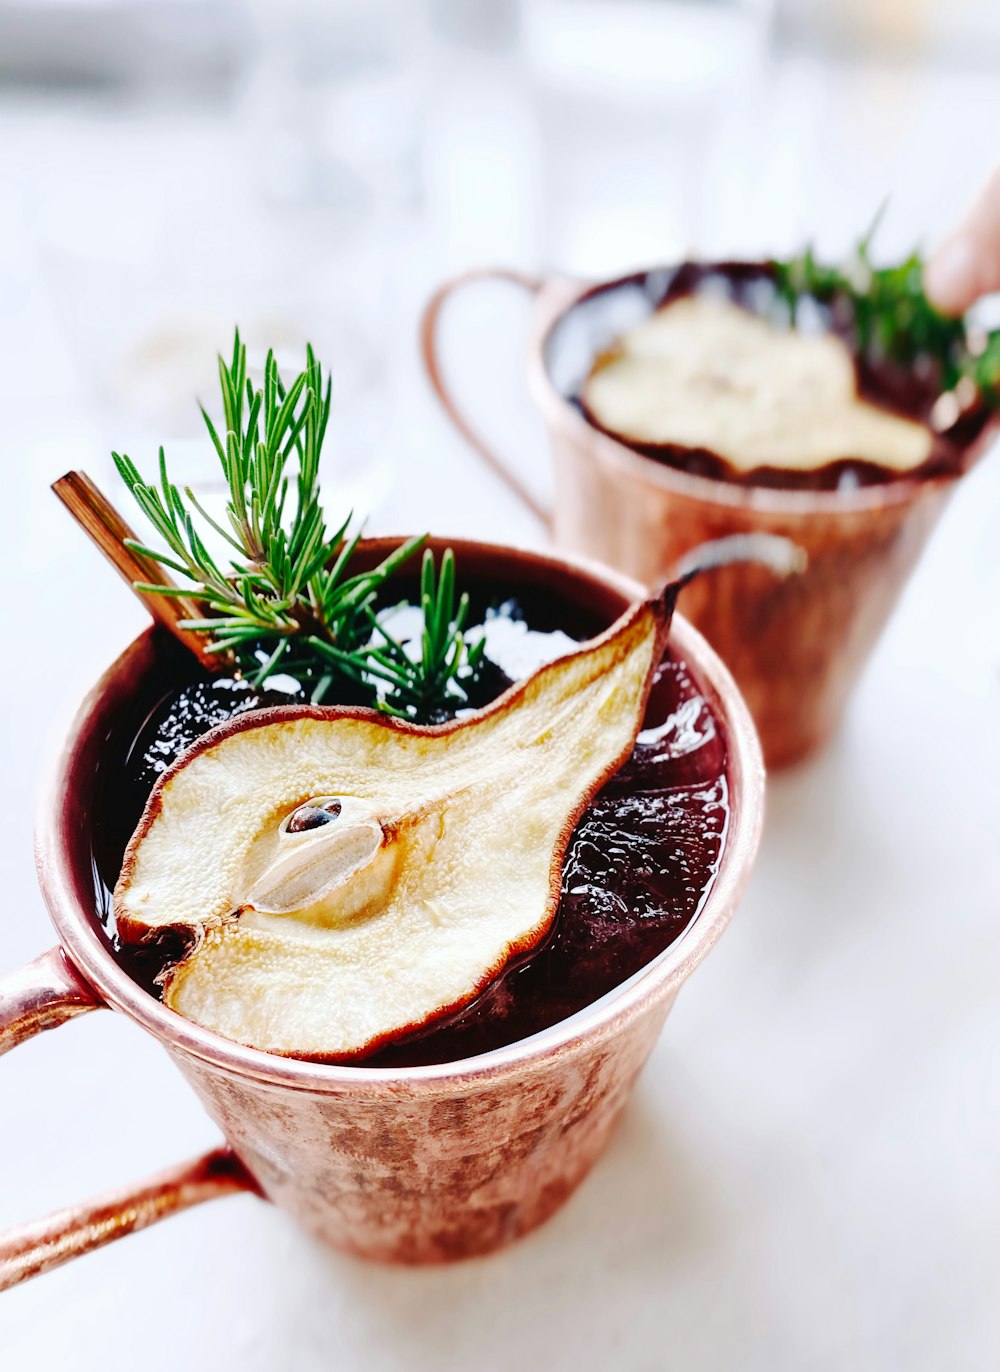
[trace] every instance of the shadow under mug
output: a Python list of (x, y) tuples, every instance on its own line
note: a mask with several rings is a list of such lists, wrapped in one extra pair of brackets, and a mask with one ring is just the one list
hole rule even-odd
[[(955, 478), (898, 480), (848, 491), (787, 490), (744, 485), (693, 475), (647, 458), (591, 424), (571, 397), (599, 352), (652, 307), (631, 276), (594, 284), (558, 276), (538, 279), (504, 268), (482, 268), (445, 282), (428, 302), (422, 320), (422, 350), (428, 376), (449, 417), (474, 450), (552, 535), (557, 548), (596, 559), (650, 586), (661, 584), (699, 545), (736, 534), (764, 533), (787, 538), (806, 552), (805, 571), (780, 579), (764, 568), (744, 563), (725, 567), (694, 583), (685, 593), (684, 610), (732, 670), (755, 720), (769, 768), (795, 763), (821, 747), (838, 726), (852, 690), (954, 486)], [(546, 423), (554, 463), (556, 500), (551, 513), (467, 422), (444, 382), (437, 340), (441, 311), (456, 289), (486, 279), (514, 283), (535, 297), (527, 363), (528, 388)], [(990, 425), (967, 455), (966, 470), (994, 436)]]
[[(116, 960), (94, 917), (95, 893), (88, 814), (94, 814), (99, 757), (114, 723), (158, 667), (158, 631), (148, 629), (114, 662), (84, 701), (41, 794), (35, 825), (40, 886), (60, 940), (55, 949), (0, 981), (0, 1053), (44, 1029), (103, 1006), (114, 1008), (159, 1040), (225, 1137), (227, 1145), (146, 1182), (0, 1234), (0, 1290), (201, 1201), (248, 1190), (275, 1202), (326, 1243), (369, 1258), (414, 1263), (454, 1260), (491, 1251), (538, 1225), (566, 1200), (601, 1152), (681, 985), (714, 944), (740, 900), (756, 854), (763, 817), (763, 767), (752, 721), (730, 675), (699, 634), (678, 616), (670, 643), (688, 664), (726, 742), (731, 819), (720, 868), (703, 908), (685, 933), (636, 978), (563, 1024), (499, 1051), (450, 1064), (396, 1069), (338, 1066), (279, 1057), (227, 1040), (179, 1016), (135, 983)], [(608, 625), (642, 592), (641, 586), (603, 568), (496, 545), (451, 540), (466, 584), (544, 596), (546, 606)], [(391, 540), (368, 540), (358, 548), (359, 565), (373, 565), (397, 544)]]

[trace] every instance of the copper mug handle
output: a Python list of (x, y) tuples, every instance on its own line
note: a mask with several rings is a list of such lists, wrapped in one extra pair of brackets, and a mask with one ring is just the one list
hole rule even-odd
[(434, 292), (424, 309), (420, 330), (422, 355), (428, 378), (443, 407), (453, 424), (484, 463), (547, 530), (551, 531), (553, 515), (527, 487), (515, 471), (481, 438), (462, 413), (445, 384), (439, 356), (438, 333), (440, 317), (452, 294), (470, 284), (490, 280), (507, 281), (535, 295), (542, 289), (545, 281), (513, 269), (498, 267), (472, 269), (448, 280)]
[[(224, 1145), (137, 1184), (117, 1189), (87, 1203), (57, 1211), (44, 1219), (0, 1230), (0, 1292), (117, 1239), (200, 1203), (239, 1192), (259, 1190), (233, 1151)], [(43, 1030), (54, 1028), (83, 1013), (105, 1007), (103, 1002), (81, 976), (59, 946), (18, 970), (0, 978), (0, 1055)]]

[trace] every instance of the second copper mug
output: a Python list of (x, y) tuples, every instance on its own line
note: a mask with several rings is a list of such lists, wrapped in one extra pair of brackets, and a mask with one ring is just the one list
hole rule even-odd
[[(954, 486), (955, 478), (899, 480), (849, 491), (789, 490), (742, 485), (693, 475), (648, 458), (591, 425), (572, 399), (573, 389), (600, 349), (609, 345), (608, 318), (619, 319), (618, 332), (635, 322), (634, 310), (650, 308), (625, 297), (635, 277), (590, 284), (557, 276), (539, 280), (500, 267), (471, 271), (444, 284), (427, 304), (422, 327), (423, 353), (429, 377), (449, 416), (477, 453), (549, 530), (558, 547), (597, 559), (651, 586), (664, 581), (699, 544), (735, 534), (761, 532), (786, 537), (802, 547), (809, 559), (804, 571), (781, 579), (761, 567), (744, 564), (724, 567), (687, 590), (683, 609), (731, 668), (754, 717), (769, 768), (798, 762), (822, 746), (839, 724), (850, 694)], [(555, 469), (555, 510), (547, 511), (512, 470), (483, 441), (458, 409), (443, 379), (437, 344), (438, 319), (449, 296), (465, 283), (494, 278), (514, 283), (534, 294), (534, 309), (527, 361), (528, 387), (546, 422)], [(599, 319), (593, 305), (621, 294), (621, 306)]]

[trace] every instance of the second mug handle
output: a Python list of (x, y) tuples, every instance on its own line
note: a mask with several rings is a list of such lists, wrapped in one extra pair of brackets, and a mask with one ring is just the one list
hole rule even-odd
[(453, 293), (469, 284), (490, 280), (508, 281), (535, 295), (542, 288), (544, 281), (510, 268), (490, 267), (470, 270), (447, 281), (438, 288), (427, 303), (421, 319), (421, 346), (423, 359), (429, 380), (449, 418), (479, 457), (546, 529), (551, 530), (552, 514), (531, 492), (512, 468), (494, 452), (472, 427), (458, 408), (444, 382), (438, 350), (438, 330), (441, 313)]
[[(230, 1148), (221, 1146), (196, 1159), (142, 1182), (116, 1191), (88, 1203), (64, 1209), (44, 1219), (0, 1231), (0, 1292), (190, 1206), (237, 1192), (250, 1191), (260, 1194), (256, 1183)], [(54, 948), (23, 968), (0, 979), (0, 1055), (38, 1033), (91, 1010), (102, 1008), (103, 1002), (78, 973), (61, 948)]]

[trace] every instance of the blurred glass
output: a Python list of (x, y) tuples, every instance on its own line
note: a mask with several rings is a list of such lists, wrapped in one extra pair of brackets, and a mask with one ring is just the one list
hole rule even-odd
[(513, 51), (517, 45), (520, 29), (520, 0), (426, 0), (430, 21), (435, 36), (447, 43), (496, 55)]
[[(332, 374), (335, 395), (323, 472), (336, 508), (366, 514), (383, 501), (393, 479), (385, 442), (396, 396), (388, 358), (398, 333), (396, 269), (419, 197), (420, 86), (417, 33), (407, 6), (394, 0), (314, 5), (298, 0), (293, 4), (254, 4), (253, 58), (232, 105), (54, 93), (47, 102), (38, 162), (25, 161), (23, 176), (39, 274), (75, 362), (91, 389), (97, 426), (111, 447), (128, 452), (148, 470), (162, 441), (175, 479), (209, 491), (219, 480), (195, 396), (217, 414), (216, 352), (229, 352), (237, 323), (256, 361), (273, 345), (287, 374), (301, 366), (307, 340)], [(109, 474), (110, 457), (94, 475)]]
[(420, 61), (424, 45), (423, 7), (411, 0), (247, 0), (255, 47), (240, 112), (260, 152), (257, 169), (263, 191), (278, 200), (309, 205), (358, 206), (373, 202), (414, 203), (419, 197), (419, 157), (422, 117)]
[(1000, 8), (994, 0), (778, 0), (778, 14), (783, 33), (834, 50), (884, 54), (913, 59), (932, 59), (936, 63), (956, 61), (979, 65), (995, 60), (1000, 48)]
[(727, 131), (758, 98), (769, 54), (772, 0), (532, 0), (524, 6), (527, 51), (538, 87), (547, 162), (545, 179), (548, 195), (549, 257), (590, 276), (666, 259), (707, 243), (713, 220), (713, 180), (719, 146)]
[[(287, 376), (302, 366), (308, 340), (333, 376), (334, 402), (324, 467), (325, 478), (337, 491), (337, 503), (366, 513), (382, 500), (393, 476), (382, 444), (394, 400), (384, 357), (392, 337), (391, 238), (370, 213), (338, 213), (328, 209), (277, 214), (252, 195), (231, 194), (225, 212), (207, 222), (185, 146), (168, 139), (170, 164), (184, 164), (177, 197), (162, 203), (154, 188), (134, 182), (112, 214), (96, 197), (74, 221), (62, 214), (63, 196), (36, 207), (40, 272), (79, 371), (89, 380), (98, 426), (110, 448), (128, 451), (148, 471), (162, 442), (176, 480), (209, 490), (220, 479), (195, 397), (218, 415), (217, 353), (231, 350), (234, 325), (238, 325), (257, 365), (272, 345)], [(154, 176), (165, 172), (166, 149)], [(207, 173), (217, 170), (209, 155)]]
[[(324, 470), (333, 508), (365, 515), (383, 501), (394, 479), (386, 442), (397, 393), (391, 358), (400, 335), (398, 268), (421, 198), (423, 7), (405, 0), (218, 0), (196, 7), (186, 1), (47, 0), (34, 11), (0, 0), (0, 29), (9, 39), (0, 67), (19, 87), (4, 105), (6, 136), (20, 144), (6, 190), (21, 202), (34, 253), (31, 269), (87, 393), (86, 416), (107, 456), (92, 468), (100, 481), (111, 478), (110, 449), (126, 450), (149, 472), (162, 442), (175, 479), (211, 491), (219, 479), (195, 397), (218, 414), (216, 352), (229, 352), (237, 323), (258, 366), (272, 345), (286, 374), (302, 366), (307, 340), (332, 374), (334, 399)], [(203, 52), (188, 80), (146, 79), (152, 50), (162, 54), (165, 73), (178, 53)], [(59, 38), (64, 19), (72, 42)], [(219, 45), (220, 33), (240, 40)], [(43, 97), (31, 84), (46, 81)], [(129, 57), (139, 43), (143, 60)]]

